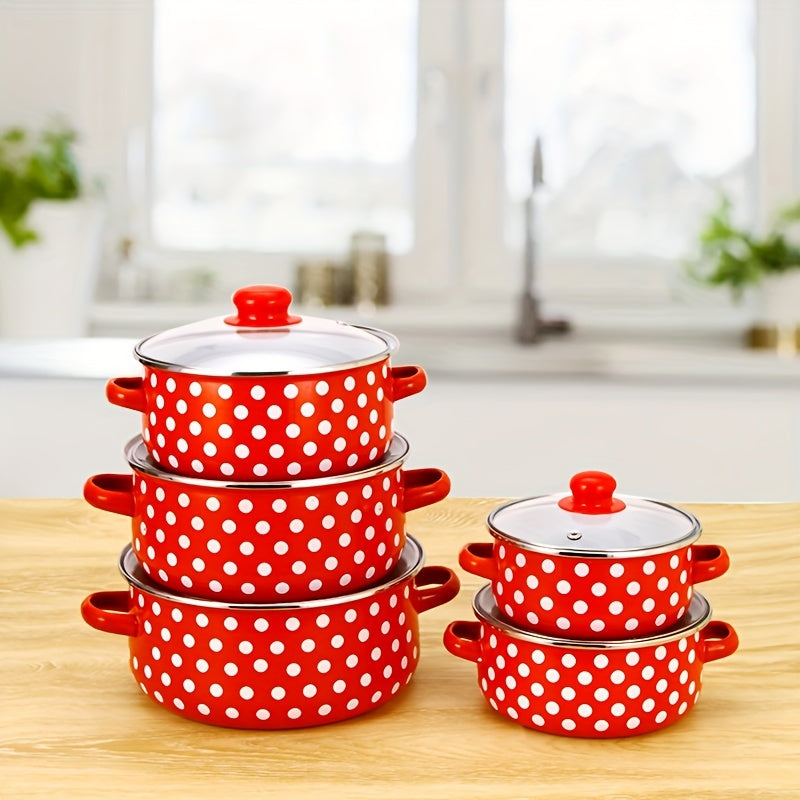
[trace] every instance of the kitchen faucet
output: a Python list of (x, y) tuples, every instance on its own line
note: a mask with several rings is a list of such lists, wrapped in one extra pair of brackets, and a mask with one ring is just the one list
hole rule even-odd
[(545, 319), (541, 316), (540, 301), (535, 288), (535, 273), (537, 254), (537, 245), (535, 229), (535, 206), (536, 194), (544, 184), (543, 162), (541, 138), (536, 136), (533, 153), (531, 189), (524, 203), (524, 223), (525, 237), (523, 263), (523, 289), (519, 301), (519, 316), (515, 331), (515, 338), (519, 343), (528, 344), (539, 342), (544, 335), (561, 334), (571, 331), (571, 326), (566, 319)]

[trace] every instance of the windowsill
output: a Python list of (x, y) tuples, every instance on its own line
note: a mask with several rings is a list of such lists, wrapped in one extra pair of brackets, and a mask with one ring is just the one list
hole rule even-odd
[[(432, 376), (484, 379), (522, 378), (556, 379), (635, 380), (652, 382), (723, 383), (757, 387), (772, 386), (800, 387), (800, 357), (785, 357), (772, 352), (747, 350), (742, 344), (746, 322), (730, 310), (718, 309), (698, 323), (697, 315), (648, 310), (582, 312), (569, 334), (549, 336), (534, 345), (520, 345), (513, 340), (513, 315), (499, 303), (472, 306), (455, 303), (433, 307), (396, 305), (371, 311), (348, 308), (305, 309), (292, 307), (294, 311), (383, 328), (397, 335), (401, 344), (394, 363), (419, 364)], [(205, 304), (141, 304), (99, 303), (94, 308), (91, 339), (57, 341), (0, 342), (0, 377), (47, 377), (106, 378), (123, 374), (138, 374), (140, 369), (131, 352), (134, 344), (146, 335), (185, 323), (230, 312), (228, 302)]]

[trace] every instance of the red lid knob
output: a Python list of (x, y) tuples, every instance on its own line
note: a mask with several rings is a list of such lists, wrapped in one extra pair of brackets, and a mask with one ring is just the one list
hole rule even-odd
[(561, 498), (558, 502), (559, 507), (572, 512), (595, 515), (619, 512), (625, 508), (625, 503), (621, 500), (612, 496), (617, 485), (615, 479), (610, 475), (600, 471), (586, 471), (577, 474), (570, 480), (570, 488), (573, 496)]
[(266, 328), (273, 327), (280, 327), (297, 323), (301, 321), (301, 317), (289, 314), (288, 310), (292, 299), (291, 293), (283, 287), (268, 285), (256, 285), (241, 288), (234, 293), (232, 299), (238, 314), (224, 318), (225, 323), (233, 326)]

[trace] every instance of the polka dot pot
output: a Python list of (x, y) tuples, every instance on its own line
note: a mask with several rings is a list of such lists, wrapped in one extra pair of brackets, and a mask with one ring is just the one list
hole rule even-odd
[(572, 497), (537, 498), (509, 503), (490, 514), (488, 528), (495, 542), (467, 544), (459, 553), (459, 563), (465, 570), (490, 580), (495, 600), (502, 613), (517, 626), (549, 635), (583, 639), (624, 639), (656, 633), (675, 625), (688, 610), (695, 584), (720, 576), (729, 568), (729, 556), (722, 546), (695, 543), (702, 528), (692, 515), (662, 503), (636, 498), (611, 498), (613, 478), (602, 473), (582, 473), (573, 480), (578, 498), (586, 501), (581, 482), (587, 482), (605, 493), (607, 504), (587, 510)]
[(298, 728), (336, 722), (374, 709), (400, 693), (413, 676), (419, 657), (418, 613), (452, 599), (459, 590), (458, 578), (445, 567), (422, 567), (422, 550), (410, 536), (400, 562), (387, 581), (365, 592), (294, 605), (227, 605), (169, 593), (152, 584), (138, 565), (130, 547), (123, 552), (121, 567), (130, 585), (129, 591), (96, 592), (85, 599), (80, 610), (86, 622), (97, 629), (129, 637), (131, 671), (141, 691), (162, 707), (189, 719), (229, 727), (257, 729)]
[(189, 325), (142, 340), (134, 352), (144, 367), (144, 377), (116, 378), (108, 382), (105, 394), (111, 403), (142, 412), (142, 437), (151, 457), (162, 469), (180, 474), (223, 480), (286, 480), (338, 474), (362, 468), (381, 458), (390, 445), (393, 429), (393, 402), (422, 391), (426, 384), (425, 372), (417, 366), (390, 367), (389, 358), (398, 341), (385, 332), (312, 317), (300, 318), (287, 313), (291, 295), (280, 287), (262, 286), (243, 289), (233, 295), (239, 314)]
[(372, 468), (336, 477), (293, 482), (230, 484), (171, 475), (155, 467), (138, 437), (125, 451), (134, 476), (106, 474), (91, 477), (84, 486), (84, 496), (93, 506), (132, 517), (132, 548), (148, 577), (173, 591), (226, 602), (265, 603), (307, 600), (349, 593), (380, 581), (395, 567), (405, 544), (405, 512), (443, 499), (451, 488), (448, 476), (439, 469), (401, 469), (409, 449), (406, 441), (396, 434), (387, 455)]
[(706, 599), (696, 592), (682, 623), (662, 635), (623, 640), (595, 641), (557, 639), (527, 632), (504, 621), (493, 600), (489, 586), (478, 591), (472, 604), (479, 621), (451, 622), (444, 634), (444, 645), (452, 654), (477, 663), (479, 688), (492, 709), (508, 719), (523, 726), (553, 734), (590, 738), (624, 737), (653, 731), (676, 723), (693, 708), (700, 694), (703, 664), (732, 654), (739, 644), (735, 631), (725, 622), (709, 621), (711, 611)]

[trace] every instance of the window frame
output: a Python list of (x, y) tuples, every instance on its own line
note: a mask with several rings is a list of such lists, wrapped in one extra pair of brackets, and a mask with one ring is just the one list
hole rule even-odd
[[(421, 0), (419, 10), (417, 138), (414, 154), (414, 247), (409, 253), (392, 255), (393, 295), (398, 303), (411, 305), (468, 304), (510, 301), (521, 288), (521, 254), (504, 243), (504, 220), (507, 214), (520, 213), (506, 193), (503, 168), (503, 44), (504, 2), (495, 0)], [(130, 221), (121, 225), (148, 259), (167, 271), (203, 262), (214, 264), (218, 290), (227, 291), (254, 280), (294, 284), (294, 264), (307, 252), (181, 251), (156, 246), (149, 225), (151, 119), (153, 104), (153, 34), (154, 0), (137, 3), (139, 22), (118, 33), (125, 61), (117, 54), (117, 75), (128, 88), (129, 101), (115, 132), (122, 137), (126, 161), (119, 182)], [(762, 227), (779, 206), (800, 194), (800, 4), (755, 0), (755, 40), (757, 80), (755, 155), (757, 223)], [(546, 300), (562, 306), (597, 306), (675, 308), (676, 263), (669, 261), (627, 259), (586, 266), (585, 261), (564, 261), (546, 272)], [(697, 312), (730, 305), (705, 294), (697, 304)], [(132, 152), (138, 153), (136, 164), (131, 165)], [(134, 182), (139, 187), (130, 200)]]

